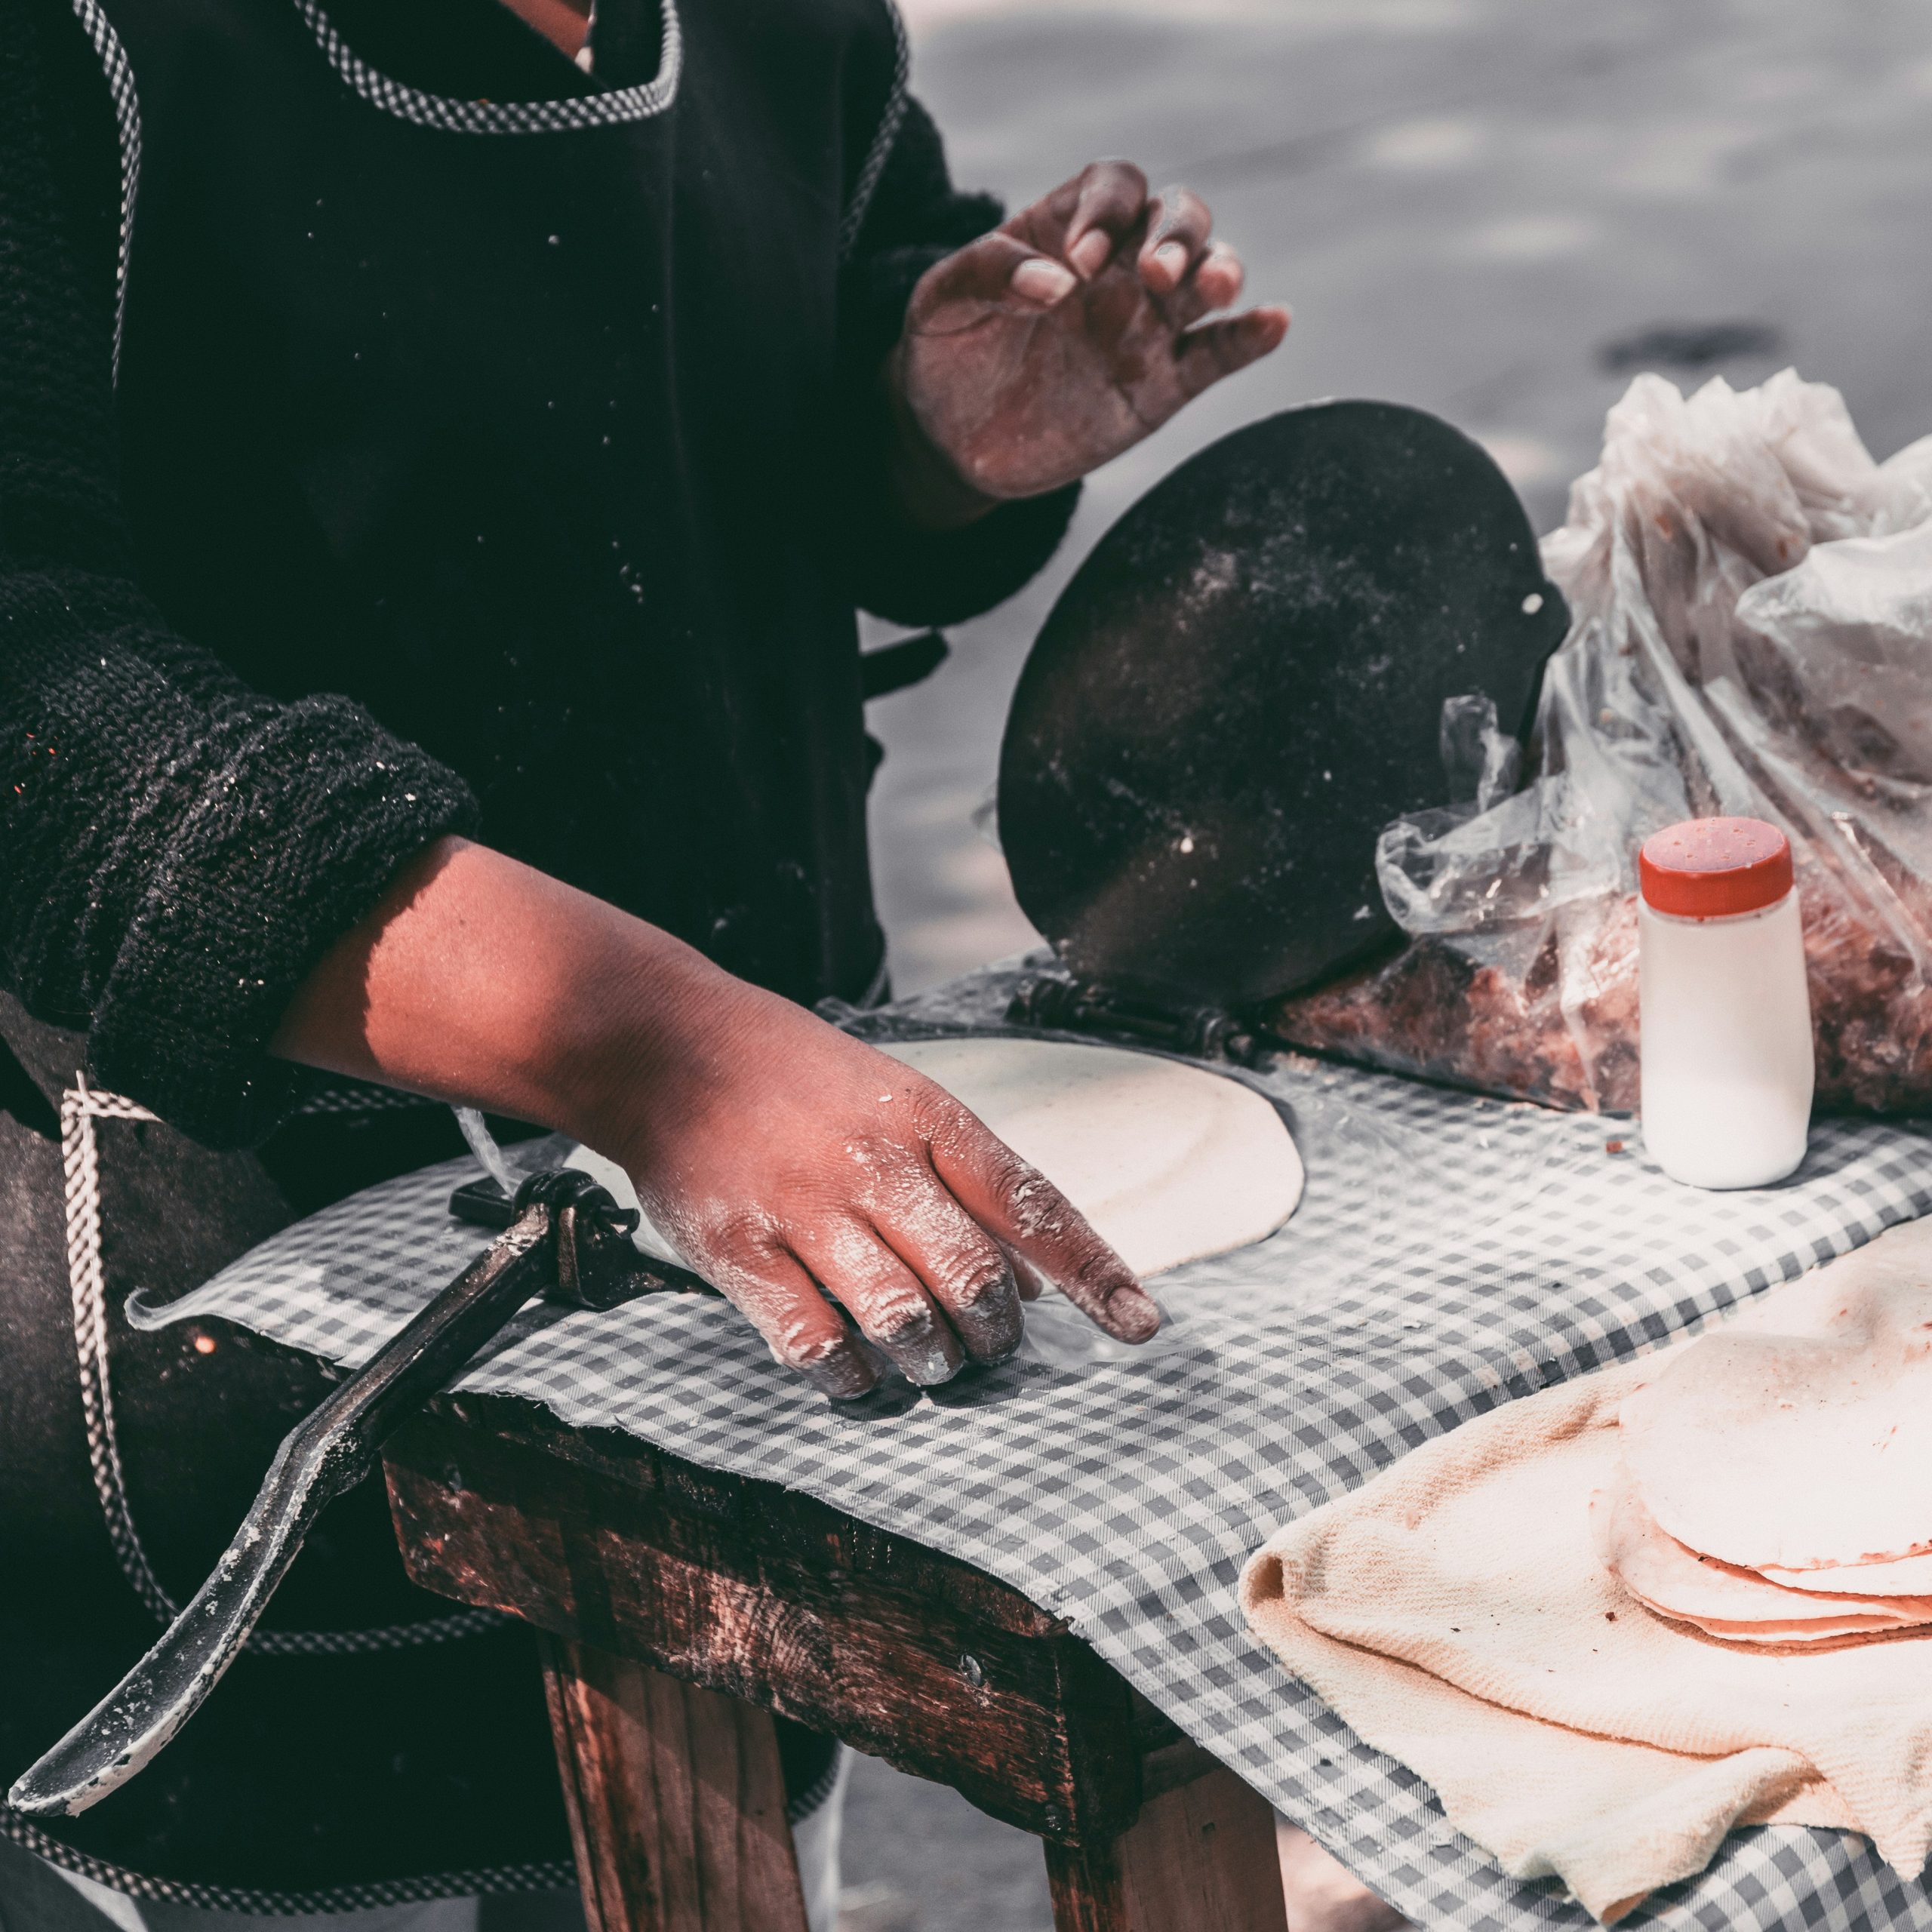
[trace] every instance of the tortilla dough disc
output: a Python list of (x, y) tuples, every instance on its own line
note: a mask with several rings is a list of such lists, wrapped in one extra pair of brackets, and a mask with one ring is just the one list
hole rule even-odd
[(1293, 1214), (1303, 1191), (1303, 1168), (1279, 1112), (1263, 1096), (1224, 1075), (1131, 1050), (1054, 1041), (984, 1037), (894, 1043), (881, 1049), (953, 1094), (1017, 1153), (1044, 1173), (1143, 1279), (1190, 1261), (1246, 1247), (1276, 1232)]
[[(1279, 1112), (1261, 1095), (1234, 1080), (1204, 1069), (1128, 1050), (1055, 1041), (983, 1037), (891, 1043), (881, 1049), (950, 1091), (1020, 1155), (1046, 1174), (1143, 1279), (1192, 1260), (1246, 1247), (1276, 1232), (1295, 1211), (1305, 1184), (1303, 1166)], [(592, 1175), (625, 1207), (636, 1205), (635, 1191), (617, 1164), (579, 1146), (568, 1163)], [(673, 1262), (680, 1257), (647, 1218), (635, 1237), (645, 1252)]]
[(1844, 1598), (1810, 1589), (1786, 1588), (1751, 1572), (1700, 1556), (1668, 1536), (1647, 1513), (1627, 1470), (1620, 1468), (1614, 1481), (1592, 1494), (1589, 1505), (1592, 1533), (1600, 1558), (1645, 1607), (1719, 1635), (1733, 1638), (1769, 1632), (1761, 1641), (1793, 1641), (1796, 1636), (1838, 1635), (1863, 1629), (1897, 1629), (1932, 1623), (1932, 1598)]
[(1655, 1380), (1626, 1399), (1620, 1413), (1623, 1454), (1647, 1511), (1670, 1536), (1692, 1549), (1745, 1568), (1792, 1571), (1888, 1561), (1932, 1550), (1932, 1229), (1921, 1223), (1895, 1229), (1833, 1263), (1765, 1312), (1780, 1324), (1729, 1326), (1687, 1346)]

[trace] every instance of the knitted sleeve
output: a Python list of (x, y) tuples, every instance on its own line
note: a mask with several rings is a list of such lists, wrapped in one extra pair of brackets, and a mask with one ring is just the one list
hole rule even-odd
[[(848, 540), (855, 598), (863, 608), (900, 623), (932, 625), (955, 622), (990, 608), (1021, 588), (1051, 557), (1064, 535), (1080, 495), (1078, 485), (1004, 506), (962, 530), (935, 534), (914, 531), (894, 517), (861, 468), (853, 493), (859, 506)], [(999, 223), (1004, 211), (996, 198), (953, 188), (939, 130), (917, 100), (909, 99), (843, 279), (842, 352), (849, 382), (855, 389), (876, 381), (879, 365), (897, 340), (914, 287), (928, 267)]]
[(0, 984), (45, 1021), (87, 1030), (91, 1075), (212, 1146), (243, 1145), (265, 1134), (298, 1096), (302, 1075), (266, 1056), (266, 1044), (297, 986), (333, 943), (371, 908), (400, 863), (441, 833), (471, 827), (476, 808), (459, 779), (340, 697), (275, 703), (241, 686), (214, 657), (172, 632), (134, 581), (116, 494), (112, 389), (115, 222), (100, 209), (102, 180), (117, 179), (114, 127), (105, 83), (69, 9), (55, 0), (0, 0)]

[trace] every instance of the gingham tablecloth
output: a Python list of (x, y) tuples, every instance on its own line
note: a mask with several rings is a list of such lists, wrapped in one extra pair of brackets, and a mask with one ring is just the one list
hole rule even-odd
[[(1234, 1594), (1244, 1558), (1282, 1522), (1352, 1488), (1408, 1448), (1503, 1401), (1641, 1351), (1932, 1206), (1932, 1144), (1910, 1128), (1850, 1121), (1820, 1124), (1800, 1175), (1774, 1191), (1701, 1194), (1663, 1178), (1617, 1122), (1515, 1106), (1295, 1060), (1257, 1079), (1290, 1115), (1309, 1171), (1305, 1205), (1281, 1234), (1238, 1255), (1177, 1270), (1156, 1284), (1173, 1324), (1152, 1355), (1081, 1360), (1079, 1324), (1045, 1319), (1020, 1358), (965, 1386), (835, 1409), (782, 1372), (728, 1309), (702, 1297), (653, 1296), (606, 1314), (530, 1310), (461, 1386), (534, 1398), (574, 1424), (616, 1426), (699, 1464), (782, 1482), (983, 1567), (1067, 1620), (1136, 1686), (1423, 1927), (1583, 1927), (1591, 1921), (1552, 1886), (1514, 1884), (1447, 1825), (1427, 1787), (1362, 1744), (1245, 1631)], [(452, 1163), (380, 1186), (287, 1230), (148, 1321), (217, 1315), (348, 1365), (357, 1364), (485, 1244), (445, 1208), (467, 1164)], [(1861, 1838), (1822, 1832), (1762, 1828), (1733, 1835), (1706, 1873), (1659, 1897), (1629, 1924), (1734, 1931), (1932, 1925), (1932, 1892), (1888, 1872)], [(1014, 976), (996, 971), (872, 1017), (865, 1024), (898, 1033), (999, 1023)]]

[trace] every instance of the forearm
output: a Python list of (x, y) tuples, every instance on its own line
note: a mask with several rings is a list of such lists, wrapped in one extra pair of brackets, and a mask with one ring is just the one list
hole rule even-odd
[(289, 1060), (540, 1124), (608, 1147), (666, 1055), (684, 1059), (728, 1048), (729, 1020), (708, 1029), (697, 1010), (734, 983), (692, 949), (658, 928), (481, 844), (446, 838), (403, 867), (380, 903), (331, 951), (298, 990), (271, 1043), (271, 1052)]
[(777, 1356), (838, 1398), (864, 1393), (877, 1372), (826, 1296), (843, 1303), (868, 1337), (918, 1383), (944, 1381), (967, 1357), (1003, 1360), (1021, 1336), (1016, 1254), (1118, 1337), (1144, 1340), (1159, 1319), (1126, 1268), (1057, 1191), (931, 1084), (787, 1001), (732, 977), (666, 933), (481, 846), (445, 838), (402, 867), (380, 903), (312, 971), (288, 1010), (272, 1051), (306, 1064), (528, 1119), (568, 1133), (624, 1164), (657, 1227), (758, 1326)]

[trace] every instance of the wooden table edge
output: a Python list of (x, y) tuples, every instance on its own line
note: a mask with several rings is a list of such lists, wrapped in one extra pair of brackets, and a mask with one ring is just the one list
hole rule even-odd
[(785, 1715), (918, 1775), (952, 1786), (980, 1808), (1041, 1838), (1060, 1932), (1286, 1932), (1272, 1808), (1239, 1777), (1184, 1736), (1056, 1616), (974, 1566), (775, 1483), (708, 1470), (615, 1430), (572, 1429), (538, 1404), (514, 1397), (445, 1395), (401, 1429), (384, 1454), (391, 1509), (412, 1579), (440, 1595), (515, 1617), (537, 1630), (565, 1798), (592, 1932), (806, 1932), (770, 1714)]

